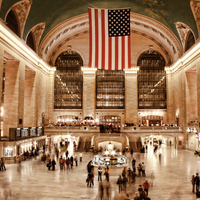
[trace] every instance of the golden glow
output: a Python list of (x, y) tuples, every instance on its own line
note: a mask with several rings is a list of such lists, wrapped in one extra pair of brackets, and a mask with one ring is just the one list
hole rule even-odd
[(13, 48), (10, 49), (16, 49), (19, 53), (23, 55), (27, 58), (37, 66), (41, 67), (42, 69), (47, 71), (49, 72), (53, 71), (53, 73), (56, 69), (57, 68), (53, 67), (50, 66), (41, 59), (38, 55), (28, 48), (24, 41), (19, 38), (10, 32), (8, 28), (1, 22), (0, 23), (0, 36), (1, 40), (3, 40)]

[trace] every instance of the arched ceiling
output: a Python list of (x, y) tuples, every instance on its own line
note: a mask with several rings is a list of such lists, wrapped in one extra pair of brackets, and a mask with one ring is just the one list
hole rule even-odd
[[(44, 38), (46, 34), (56, 26), (62, 22), (66, 20), (81, 14), (84, 14), (88, 12), (88, 7), (103, 8), (119, 8), (130, 7), (132, 12), (144, 15), (159, 21), (170, 29), (179, 39), (178, 33), (176, 29), (175, 22), (182, 22), (189, 26), (192, 29), (198, 39), (198, 32), (195, 20), (192, 13), (190, 6), (190, 0), (132, 0), (74, 0), (69, 1), (63, 0), (32, 0), (32, 4), (25, 26), (24, 31), (23, 38), (25, 38), (30, 29), (39, 23), (44, 22), (46, 23), (45, 29), (42, 37)], [(2, 19), (5, 19), (6, 14), (11, 6), (20, 0), (3, 0), (2, 2), (0, 15)]]

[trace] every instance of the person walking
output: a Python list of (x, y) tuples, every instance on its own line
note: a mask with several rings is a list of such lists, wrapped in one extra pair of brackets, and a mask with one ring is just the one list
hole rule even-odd
[(146, 167), (143, 161), (142, 163), (142, 174), (145, 178), (146, 174), (145, 171)]
[(50, 158), (47, 165), (49, 171), (51, 168), (51, 163), (52, 165), (51, 160)]
[(196, 192), (199, 192), (199, 176), (197, 172), (196, 175), (194, 179), (195, 180), (196, 188)]
[(132, 180), (132, 170), (130, 168), (126, 171), (128, 171), (128, 182), (130, 183)]
[(73, 161), (74, 159), (72, 155), (70, 159), (71, 169), (73, 168)]
[(103, 200), (104, 188), (102, 181), (100, 181), (99, 184), (99, 199), (102, 200)]
[(52, 169), (54, 172), (55, 168), (56, 163), (54, 159), (52, 161)]
[(120, 174), (119, 177), (117, 181), (118, 186), (119, 190), (119, 194), (122, 190), (122, 179)]
[(150, 187), (150, 183), (149, 185), (148, 180), (146, 180), (143, 184), (144, 191), (145, 191), (147, 195), (148, 197), (148, 191)]
[(79, 157), (75, 156), (75, 161), (77, 167), (78, 165), (78, 158)]
[(136, 162), (136, 161), (133, 157), (132, 162), (132, 168), (135, 173), (136, 171), (136, 166), (135, 168)]
[(80, 158), (80, 162), (82, 162), (82, 160), (83, 154), (81, 152), (79, 155)]
[(192, 175), (191, 184), (192, 182), (192, 192), (195, 193), (195, 175)]
[(100, 165), (98, 168), (98, 181), (102, 181), (102, 167)]

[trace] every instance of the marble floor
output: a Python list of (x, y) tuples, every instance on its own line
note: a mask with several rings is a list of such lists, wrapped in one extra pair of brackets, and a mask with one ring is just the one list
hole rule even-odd
[[(87, 187), (85, 182), (87, 174), (86, 164), (93, 158), (93, 154), (89, 152), (87, 153), (83, 153), (83, 162), (80, 163), (72, 169), (60, 171), (57, 163), (55, 171), (48, 171), (45, 163), (38, 159), (27, 160), (22, 162), (21, 170), (19, 169), (18, 164), (6, 164), (7, 170), (5, 171), (0, 171), (0, 199), (7, 199), (36, 200), (67, 199), (78, 200), (83, 199), (98, 200), (98, 182), (95, 176), (94, 187)], [(155, 155), (150, 147), (148, 153), (143, 154), (135, 153), (133, 154), (137, 161), (136, 164), (140, 162), (144, 161), (146, 165), (146, 171), (147, 177), (136, 177), (136, 184), (128, 184), (127, 189), (127, 193), (129, 193), (131, 199), (133, 199), (134, 192), (137, 191), (138, 186), (143, 183), (146, 179), (150, 180), (150, 174), (154, 171), (155, 175), (154, 186), (149, 189), (149, 197), (153, 200), (196, 200), (195, 196), (192, 192), (191, 180), (191, 176), (197, 172), (200, 173), (200, 157), (193, 154), (193, 152), (186, 150), (177, 150), (173, 147), (167, 147), (163, 145)], [(116, 181), (118, 176), (110, 176), (111, 192), (112, 199), (118, 192), (118, 188)], [(128, 165), (131, 166), (130, 154), (127, 152), (128, 161)], [(159, 161), (158, 155), (161, 151), (161, 161)]]

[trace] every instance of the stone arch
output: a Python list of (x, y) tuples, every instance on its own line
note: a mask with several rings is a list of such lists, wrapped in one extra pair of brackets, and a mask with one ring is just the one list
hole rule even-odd
[(25, 25), (30, 9), (31, 8), (32, 0), (31, 1), (27, 0), (23, 0), (21, 1), (20, 1), (16, 3), (12, 6), (11, 7), (7, 12), (5, 16), (5, 22), (7, 17), (7, 16), (11, 10), (16, 14), (17, 22), (18, 20), (20, 32), (19, 37), (22, 38)]

